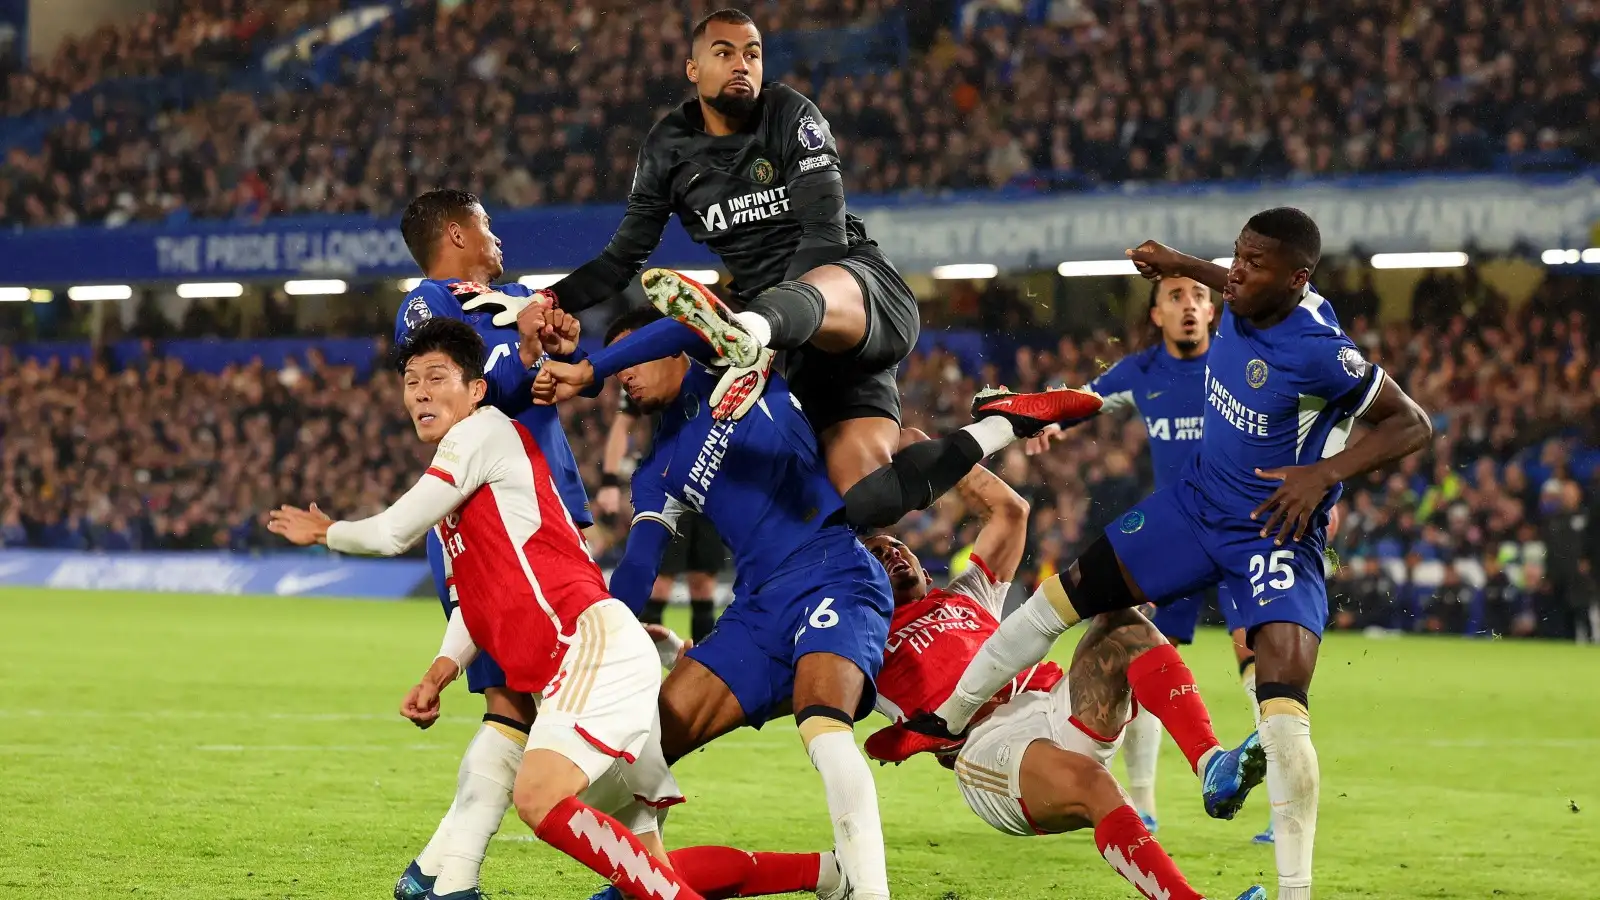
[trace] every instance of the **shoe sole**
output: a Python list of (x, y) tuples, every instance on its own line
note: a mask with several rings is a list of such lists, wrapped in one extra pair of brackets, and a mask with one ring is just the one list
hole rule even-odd
[(1265, 779), (1267, 761), (1264, 749), (1259, 743), (1245, 751), (1241, 769), (1241, 780), (1239, 790), (1226, 802), (1218, 805), (1211, 814), (1213, 818), (1232, 820), (1243, 806), (1248, 794)]
[(646, 271), (640, 279), (644, 292), (658, 311), (692, 329), (706, 341), (717, 355), (736, 368), (753, 365), (759, 357), (760, 348), (746, 331), (730, 322), (722, 306), (702, 293), (703, 288), (672, 270), (659, 268)]

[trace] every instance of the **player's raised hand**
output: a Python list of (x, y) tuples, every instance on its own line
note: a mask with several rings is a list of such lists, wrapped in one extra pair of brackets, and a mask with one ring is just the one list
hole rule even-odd
[(1125, 255), (1133, 262), (1139, 274), (1149, 280), (1156, 280), (1165, 276), (1177, 274), (1183, 255), (1177, 251), (1153, 240), (1147, 240), (1136, 247), (1125, 251)]
[(578, 318), (562, 310), (553, 307), (543, 311), (544, 323), (539, 332), (539, 340), (544, 353), (554, 356), (569, 356), (576, 351), (581, 328)]
[(609, 517), (617, 515), (620, 511), (621, 494), (618, 485), (607, 485), (600, 488), (594, 499), (596, 508), (601, 514)]
[(1282, 482), (1272, 495), (1252, 512), (1251, 520), (1259, 520), (1265, 513), (1267, 517), (1260, 533), (1260, 537), (1274, 536), (1274, 543), (1280, 546), (1287, 540), (1300, 541), (1313, 520), (1316, 510), (1335, 483), (1319, 465), (1285, 467), (1269, 470), (1255, 469), (1256, 477)]
[(308, 510), (286, 505), (269, 512), (268, 523), (268, 530), (300, 546), (307, 546), (318, 543), (325, 543), (327, 530), (334, 520), (321, 512), (314, 502)]
[(1050, 424), (1034, 436), (1027, 439), (1024, 446), (1025, 455), (1032, 456), (1047, 452), (1053, 443), (1063, 440), (1066, 432), (1057, 424)]
[(586, 360), (572, 364), (547, 359), (533, 385), (533, 399), (535, 404), (547, 406), (566, 401), (578, 395), (593, 383), (594, 373), (592, 365)]

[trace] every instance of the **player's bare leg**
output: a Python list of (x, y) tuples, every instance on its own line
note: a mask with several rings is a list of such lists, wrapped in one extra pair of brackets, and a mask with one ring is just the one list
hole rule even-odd
[[(1094, 827), (1096, 844), (1106, 862), (1146, 897), (1194, 900), (1201, 898), (1147, 828), (1109, 771), (1096, 759), (1083, 753), (1070, 751), (1048, 740), (1035, 740), (1025, 751), (1019, 773), (1021, 793), (1031, 821), (1040, 832), (1056, 833)], [(1068, 678), (1073, 716), (1079, 729), (1097, 735), (1115, 735), (1128, 719), (1130, 691), (1128, 676), (1133, 659), (1167, 643), (1141, 614), (1128, 610), (1097, 616), (1075, 651)], [(1260, 887), (1253, 887), (1240, 897), (1255, 900), (1266, 896)]]
[(731, 732), (745, 724), (744, 712), (730, 688), (708, 668), (691, 657), (682, 657), (662, 684), (659, 701), (662, 751), (669, 765), (721, 736)]
[(518, 772), (513, 797), (519, 816), (539, 838), (611, 881), (629, 900), (703, 900), (699, 896), (666, 864), (654, 861), (648, 848), (627, 828), (611, 816), (582, 802), (578, 797), (590, 784), (589, 778), (579, 766), (558, 752), (541, 748), (528, 751)]
[(486, 715), (462, 757), (454, 801), (426, 846), (396, 886), (395, 895), (403, 900), (413, 900), (429, 894), (439, 898), (469, 898), (477, 895), (481, 867), (490, 843), (512, 801), (512, 790), (536, 708), (530, 695), (492, 686), (484, 691)]
[(816, 652), (803, 656), (796, 665), (793, 702), (797, 727), (811, 761), (821, 777), (834, 830), (836, 852), (855, 897), (865, 900), (886, 900), (889, 896), (885, 854), (875, 784), (869, 765), (854, 740), (853, 725), (866, 687), (866, 675), (851, 661), (835, 654)]
[(1313, 853), (1318, 806), (1320, 777), (1317, 755), (1311, 740), (1308, 695), (1320, 646), (1319, 638), (1298, 624), (1274, 621), (1257, 628), (1254, 638), (1260, 709), (1260, 732), (1267, 759), (1266, 785), (1272, 808), (1272, 821), (1281, 900), (1309, 900), (1311, 893)]
[[(1006, 617), (963, 673), (953, 694), (929, 717), (915, 717), (907, 725), (931, 738), (927, 749), (938, 749), (939, 743), (955, 744), (940, 732), (942, 726), (955, 734), (964, 731), (978, 709), (1014, 676), (1043, 660), (1056, 639), (1073, 625), (1106, 612), (1124, 615), (1149, 601), (1103, 536), (1063, 573), (1046, 579), (1019, 609)], [(1175, 649), (1163, 639), (1161, 644), (1141, 654), (1129, 667), (1129, 680), (1136, 700), (1160, 719), (1201, 779), (1207, 811), (1212, 817), (1231, 819), (1261, 777), (1265, 762), (1255, 733), (1233, 750), (1222, 750), (1193, 676)]]

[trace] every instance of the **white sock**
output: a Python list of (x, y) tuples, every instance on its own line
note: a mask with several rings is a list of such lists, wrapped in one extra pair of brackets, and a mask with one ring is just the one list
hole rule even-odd
[(833, 851), (824, 851), (819, 856), (819, 873), (815, 893), (819, 896), (826, 896), (840, 889), (844, 879), (843, 872), (836, 855)]
[(1266, 786), (1272, 807), (1276, 860), (1279, 877), (1279, 900), (1311, 900), (1313, 854), (1320, 778), (1317, 756), (1311, 740), (1309, 718), (1306, 714), (1273, 711), (1264, 715), (1260, 732), (1267, 759)]
[(875, 787), (871, 770), (849, 731), (827, 731), (812, 738), (807, 747), (809, 757), (821, 776), (835, 836), (835, 851), (858, 900), (889, 900), (884, 843)]
[(763, 347), (767, 347), (771, 339), (771, 326), (764, 317), (757, 313), (749, 311), (744, 311), (733, 314), (734, 322), (750, 334), (755, 341)]
[(450, 829), (442, 856), (442, 866), (433, 891), (441, 895), (477, 887), (480, 869), (489, 844), (511, 804), (515, 779), (525, 748), (491, 724), (484, 723), (469, 744), (458, 772), (458, 786)]
[(1135, 809), (1142, 815), (1156, 817), (1155, 776), (1163, 729), (1159, 719), (1148, 710), (1141, 707), (1136, 717), (1125, 726), (1122, 752), (1127, 773), (1127, 788)]
[(969, 434), (977, 441), (985, 457), (993, 454), (1015, 442), (1017, 438), (1009, 421), (1003, 416), (995, 415), (963, 427), (961, 430)]
[(987, 639), (962, 674), (952, 695), (935, 711), (947, 724), (952, 734), (964, 731), (977, 710), (1020, 673), (1043, 660), (1055, 641), (1067, 628), (1042, 589), (1037, 591), (1017, 610), (1003, 620), (996, 632)]
[(422, 873), (430, 877), (436, 877), (442, 864), (442, 857), (456, 808), (455, 800), (440, 822), (433, 835), (415, 860)]

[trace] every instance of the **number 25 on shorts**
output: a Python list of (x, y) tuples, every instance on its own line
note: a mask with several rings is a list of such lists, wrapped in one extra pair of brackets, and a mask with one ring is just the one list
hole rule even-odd
[[(1268, 555), (1260, 554), (1253, 555), (1249, 561), (1249, 576), (1252, 588), (1252, 597), (1259, 597), (1269, 585), (1274, 590), (1282, 591), (1291, 588), (1295, 584), (1294, 572), (1289, 564), (1293, 559), (1293, 550), (1280, 550), (1271, 552), (1269, 560)], [(1263, 584), (1262, 579), (1269, 573), (1275, 576)]]

